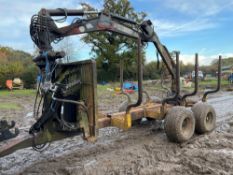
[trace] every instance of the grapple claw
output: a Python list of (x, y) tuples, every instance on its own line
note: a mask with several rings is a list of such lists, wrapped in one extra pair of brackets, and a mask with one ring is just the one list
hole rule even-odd
[[(0, 120), (0, 142), (2, 141), (16, 137), (19, 133), (19, 129), (17, 128), (14, 128), (15, 126), (15, 121), (11, 121), (10, 125), (6, 120)], [(13, 128), (15, 129), (13, 130), (12, 130)]]

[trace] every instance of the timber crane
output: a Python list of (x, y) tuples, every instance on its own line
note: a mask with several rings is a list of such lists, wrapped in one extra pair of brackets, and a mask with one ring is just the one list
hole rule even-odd
[[(189, 140), (193, 135), (195, 129), (200, 134), (211, 131), (215, 128), (216, 115), (213, 107), (205, 103), (207, 94), (217, 92), (220, 87), (220, 75), (218, 78), (218, 85), (217, 89), (206, 92), (203, 97), (202, 102), (186, 102), (186, 97), (197, 94), (198, 84), (197, 76), (196, 74), (194, 92), (180, 96), (180, 83), (179, 53), (176, 53), (176, 61), (173, 60), (168, 50), (160, 41), (156, 33), (150, 20), (146, 20), (139, 24), (134, 21), (118, 15), (105, 12), (88, 11), (73, 9), (60, 9), (41, 9), (38, 14), (34, 15), (31, 20), (30, 30), (30, 34), (33, 41), (39, 49), (39, 55), (33, 59), (33, 60), (39, 68), (42, 76), (41, 87), (43, 102), (41, 113), (38, 119), (31, 127), (28, 133), (21, 137), (11, 138), (8, 144), (0, 148), (0, 155), (3, 156), (11, 153), (16, 150), (31, 146), (37, 149), (43, 148), (47, 142), (61, 139), (79, 134), (82, 134), (84, 139), (94, 141), (96, 137), (98, 128), (113, 126), (126, 130), (132, 126), (132, 121), (140, 119), (144, 117), (161, 120), (165, 120), (164, 128), (169, 140), (180, 143)], [(97, 82), (96, 65), (94, 60), (90, 60), (67, 63), (63, 63), (58, 60), (65, 57), (65, 53), (61, 51), (54, 51), (51, 44), (54, 42), (58, 42), (63, 38), (68, 36), (94, 32), (107, 32), (105, 31), (116, 33), (133, 39), (137, 44), (137, 64), (138, 98), (136, 103), (128, 105), (125, 111), (115, 113), (103, 114), (98, 111), (97, 106)], [(157, 50), (166, 68), (171, 76), (171, 91), (173, 95), (158, 102), (154, 102), (149, 99), (146, 103), (142, 103), (143, 93), (143, 88), (142, 83), (143, 77), (141, 51), (142, 43), (152, 42)], [(71, 24), (64, 27), (57, 27), (54, 19), (52, 19), (57, 16), (65, 16), (82, 17), (73, 20)], [(195, 73), (198, 73), (198, 55), (196, 55)], [(87, 15), (90, 15), (94, 17), (83, 18)], [(191, 106), (192, 110), (185, 107)], [(219, 75), (221, 71), (219, 63)]]

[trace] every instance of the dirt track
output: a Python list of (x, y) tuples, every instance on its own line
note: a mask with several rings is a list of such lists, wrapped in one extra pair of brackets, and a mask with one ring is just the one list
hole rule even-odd
[(14, 174), (18, 173), (25, 174), (112, 174), (201, 174), (233, 174), (233, 94), (231, 93), (221, 93), (208, 101), (216, 108), (218, 125), (215, 131), (209, 134), (198, 137), (188, 144), (182, 145), (172, 143), (168, 141), (164, 132), (158, 123), (145, 122), (140, 125), (134, 127), (126, 132), (119, 131), (117, 128), (109, 128), (101, 129), (99, 138), (95, 144), (84, 142), (79, 136), (53, 143), (48, 149), (41, 153), (35, 152), (30, 148), (18, 151), (10, 155), (0, 159), (0, 166), (1, 174)]

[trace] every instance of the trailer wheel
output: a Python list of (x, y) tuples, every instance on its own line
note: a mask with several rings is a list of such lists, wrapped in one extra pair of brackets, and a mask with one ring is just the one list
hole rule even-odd
[(202, 134), (208, 132), (213, 131), (216, 125), (216, 114), (214, 108), (210, 105), (206, 103), (200, 102), (201, 103), (196, 103), (192, 108), (192, 110), (194, 114), (196, 121), (195, 131), (200, 134)]
[(195, 119), (192, 111), (182, 106), (176, 106), (175, 108), (174, 106), (171, 110), (170, 109), (166, 115), (165, 120), (165, 124), (164, 126), (166, 134), (169, 140), (175, 142), (181, 143), (188, 140), (193, 136), (195, 128)]

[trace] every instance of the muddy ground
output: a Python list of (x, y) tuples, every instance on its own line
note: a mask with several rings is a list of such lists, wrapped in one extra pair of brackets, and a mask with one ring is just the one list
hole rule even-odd
[[(213, 105), (217, 113), (217, 127), (215, 131), (205, 135), (197, 136), (189, 143), (183, 145), (172, 143), (168, 141), (160, 123), (156, 122), (149, 122), (145, 120), (140, 124), (125, 132), (113, 127), (101, 129), (96, 143), (89, 143), (85, 141), (79, 136), (74, 137), (52, 143), (47, 149), (40, 153), (35, 151), (31, 148), (21, 150), (0, 159), (0, 174), (52, 174), (56, 175), (69, 174), (101, 174), (157, 174), (233, 174), (233, 93), (229, 92), (221, 92), (211, 97), (209, 103)], [(25, 127), (30, 125), (34, 120), (31, 115), (33, 99), (30, 97), (25, 97), (9, 99), (6, 97), (0, 99), (0, 103), (10, 99), (20, 104), (23, 110), (8, 110), (0, 111), (0, 117), (2, 118), (7, 116), (13, 119), (17, 119), (19, 127)], [(117, 111), (116, 103), (118, 104), (126, 98), (117, 96), (110, 93), (106, 93), (99, 96), (100, 103), (99, 108), (103, 111)], [(150, 95), (161, 95), (155, 93)]]

